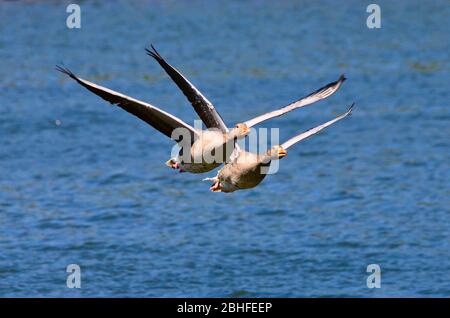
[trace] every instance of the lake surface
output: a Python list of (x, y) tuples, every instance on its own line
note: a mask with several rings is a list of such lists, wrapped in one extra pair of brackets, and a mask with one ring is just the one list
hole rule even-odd
[[(329, 1), (224, 2), (176, 1), (77, 1), (81, 6), (81, 29), (66, 28), (66, 7), (70, 2), (1, 1), (0, 7), (0, 296), (19, 297), (134, 297), (185, 296), (262, 297), (271, 296), (304, 297), (348, 296), (365, 297), (405, 296), (409, 297), (450, 296), (450, 176), (449, 51), (450, 7), (448, 1), (380, 1), (382, 24), (380, 29), (367, 29), (367, 3), (359, 1)], [(343, 72), (348, 78), (339, 92), (326, 100), (266, 123), (262, 127), (280, 127), (281, 141), (332, 118), (356, 101), (356, 109), (351, 117), (288, 150), (290, 154), (280, 162), (280, 172), (266, 178), (258, 188), (229, 194), (211, 193), (202, 178), (215, 175), (215, 171), (203, 175), (179, 174), (164, 166), (173, 144), (169, 139), (117, 107), (113, 107), (53, 69), (56, 63), (65, 65), (81, 77), (159, 106), (192, 124), (196, 114), (175, 85), (143, 50), (152, 42), (171, 64), (180, 69), (216, 106), (229, 126), (285, 105), (338, 78)], [(66, 266), (77, 263), (81, 268), (81, 289), (66, 288)], [(381, 289), (369, 289), (366, 284), (368, 264), (378, 264), (381, 269)]]

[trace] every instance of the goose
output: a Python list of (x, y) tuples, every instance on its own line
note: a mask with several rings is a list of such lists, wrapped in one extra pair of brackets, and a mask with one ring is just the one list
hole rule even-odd
[(212, 178), (205, 178), (204, 180), (214, 182), (209, 189), (214, 192), (233, 192), (239, 190), (254, 188), (263, 181), (266, 175), (262, 169), (268, 169), (272, 161), (284, 158), (287, 154), (287, 149), (299, 142), (317, 133), (327, 127), (345, 118), (351, 114), (354, 104), (354, 102), (345, 113), (325, 123), (308, 130), (288, 140), (280, 145), (276, 145), (270, 149), (264, 154), (256, 154), (242, 150), (241, 149), (232, 162), (226, 164), (218, 172), (216, 177)]
[[(200, 118), (207, 128), (216, 128), (222, 131), (227, 132), (227, 127), (222, 118), (213, 105), (193, 84), (174, 67), (167, 62), (158, 52), (153, 45), (150, 45), (151, 49), (145, 49), (148, 55), (155, 59), (179, 88), (187, 98)], [(272, 118), (281, 116), (298, 108), (312, 104), (328, 97), (335, 93), (346, 79), (344, 75), (341, 75), (338, 80), (330, 83), (308, 95), (284, 107), (271, 112), (265, 113), (243, 123), (249, 128)]]
[[(179, 71), (165, 60), (152, 44), (149, 49), (145, 49), (148, 55), (157, 61), (167, 74), (179, 88), (186, 97), (202, 121), (208, 129), (217, 129), (225, 133), (228, 131), (226, 126), (222, 118), (212, 103)], [(335, 93), (346, 79), (344, 75), (341, 75), (338, 80), (327, 84), (310, 94), (279, 109), (269, 112), (263, 114), (240, 124), (243, 129), (247, 128), (246, 133), (247, 135), (250, 128), (269, 119), (283, 115), (298, 108), (310, 105), (328, 97)], [(171, 164), (176, 167), (177, 163), (177, 159), (171, 159)], [(235, 142), (233, 151), (235, 149), (239, 150), (239, 146)]]
[(204, 124), (207, 129), (196, 129), (177, 117), (155, 106), (83, 79), (77, 76), (67, 68), (56, 65), (56, 70), (62, 72), (93, 93), (112, 104), (118, 106), (142, 120), (177, 143), (181, 148), (177, 156), (166, 161), (166, 165), (181, 172), (200, 173), (211, 171), (229, 159), (236, 148), (235, 141), (244, 137), (249, 134), (251, 127), (264, 121), (318, 101), (331, 95), (338, 90), (345, 79), (343, 75), (335, 82), (329, 84), (309, 95), (283, 108), (256, 117), (246, 122), (239, 123), (229, 130), (212, 103), (191, 83), (179, 72), (164, 60), (152, 45), (153, 51), (147, 49), (147, 53), (154, 58), (163, 68), (186, 96)]
[[(234, 143), (235, 139), (239, 139), (244, 137), (251, 131), (244, 124), (240, 123), (231, 129), (222, 130), (214, 129), (204, 130), (196, 129), (175, 116), (157, 107), (93, 83), (78, 77), (68, 69), (60, 66), (56, 66), (57, 70), (67, 75), (85, 88), (109, 102), (118, 106), (139, 118), (182, 146), (177, 157), (169, 159), (165, 164), (169, 167), (180, 170), (180, 172), (200, 173), (207, 172), (216, 168), (225, 160), (224, 148), (232, 149), (232, 146), (225, 147), (229, 143)], [(222, 154), (222, 158), (216, 158), (215, 153)], [(214, 111), (210, 110), (210, 116), (214, 116)]]

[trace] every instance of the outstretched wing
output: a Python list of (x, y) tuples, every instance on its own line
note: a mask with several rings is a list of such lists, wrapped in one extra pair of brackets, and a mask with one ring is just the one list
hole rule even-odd
[(294, 110), (298, 108), (306, 106), (328, 97), (335, 93), (339, 89), (341, 85), (346, 79), (344, 75), (341, 75), (337, 81), (330, 83), (314, 92), (305, 97), (282, 108), (259, 116), (245, 122), (245, 123), (249, 128), (269, 119), (280, 116), (286, 113)]
[(290, 139), (281, 145), (284, 149), (287, 149), (296, 143), (317, 133), (323, 129), (350, 115), (354, 106), (354, 102), (345, 113), (337, 117), (336, 118), (316, 127), (310, 129), (305, 132)]
[(176, 69), (165, 61), (161, 55), (156, 50), (152, 44), (150, 49), (146, 49), (147, 54), (154, 58), (157, 61), (170, 77), (182, 91), (194, 108), (194, 109), (207, 128), (217, 128), (226, 133), (228, 130), (223, 120), (211, 102), (190, 82)]
[[(93, 83), (82, 79), (76, 76), (69, 70), (56, 65), (56, 70), (57, 70), (67, 75), (89, 90), (103, 99), (113, 104), (117, 105), (123, 109), (139, 118), (159, 131), (170, 138), (172, 138), (172, 134), (175, 129), (180, 128), (186, 129), (190, 134), (192, 142), (197, 134), (193, 127), (184, 122), (180, 119), (154, 106), (138, 100)], [(179, 136), (178, 137), (174, 135), (174, 140), (178, 142)], [(181, 133), (179, 130), (177, 134)]]

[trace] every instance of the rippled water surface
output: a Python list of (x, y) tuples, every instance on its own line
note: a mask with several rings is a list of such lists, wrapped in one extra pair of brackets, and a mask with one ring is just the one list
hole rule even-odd
[[(175, 1), (81, 1), (82, 29), (66, 28), (66, 2), (0, 1), (0, 296), (56, 296), (60, 297), (99, 296), (258, 296), (348, 296), (371, 297), (396, 296), (450, 296), (449, 85), (449, 36), (450, 7), (448, 1), (377, 1), (382, 10), (382, 29), (368, 30), (365, 1), (187, 2)], [(345, 74), (348, 79), (336, 96), (268, 123), (264, 127), (281, 127), (281, 141), (338, 115), (353, 101), (358, 105), (352, 117), (290, 149), (289, 155), (280, 162), (280, 171), (252, 190), (225, 195), (208, 192), (209, 183), (200, 180), (208, 175), (177, 174), (163, 164), (170, 157), (171, 141), (129, 114), (108, 104), (54, 70), (54, 64), (63, 64), (84, 78), (162, 107), (192, 124), (195, 114), (178, 89), (144, 50), (152, 41), (167, 60), (180, 69), (212, 100), (229, 125), (282, 106)], [(73, 263), (81, 265), (82, 289), (66, 288), (66, 265)], [(382, 274), (382, 289), (366, 288), (366, 266), (379, 263)]]

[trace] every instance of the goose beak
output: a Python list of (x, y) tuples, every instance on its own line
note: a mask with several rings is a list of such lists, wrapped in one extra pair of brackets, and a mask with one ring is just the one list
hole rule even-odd
[(287, 151), (285, 149), (281, 148), (279, 149), (278, 150), (278, 155), (279, 159), (280, 159), (286, 156), (287, 155)]

